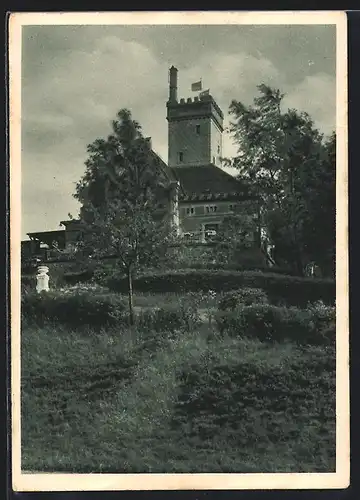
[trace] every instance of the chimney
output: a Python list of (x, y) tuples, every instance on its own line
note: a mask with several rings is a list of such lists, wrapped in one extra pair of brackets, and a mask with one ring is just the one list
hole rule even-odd
[(177, 79), (178, 69), (173, 66), (172, 66), (169, 71), (169, 102), (177, 102)]

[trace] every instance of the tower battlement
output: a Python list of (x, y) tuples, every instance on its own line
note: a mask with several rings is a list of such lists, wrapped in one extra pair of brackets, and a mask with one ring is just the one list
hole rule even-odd
[(208, 94), (209, 95), (190, 97), (186, 99), (182, 98), (178, 101), (167, 101), (167, 121), (178, 120), (193, 118), (211, 118), (215, 121), (219, 128), (223, 131), (223, 124), (224, 116), (222, 111), (212, 96)]

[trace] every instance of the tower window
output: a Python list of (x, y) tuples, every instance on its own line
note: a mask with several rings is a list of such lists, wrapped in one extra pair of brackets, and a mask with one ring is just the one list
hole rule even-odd
[(220, 146), (219, 144), (217, 150), (218, 154), (220, 154)]
[(186, 214), (189, 215), (194, 215), (195, 212), (195, 208), (193, 207), (187, 207), (186, 210)]
[(179, 162), (183, 162), (183, 158), (184, 156), (183, 152), (179, 152), (178, 154), (178, 158)]
[(200, 125), (196, 125), (196, 134), (199, 135), (200, 135)]

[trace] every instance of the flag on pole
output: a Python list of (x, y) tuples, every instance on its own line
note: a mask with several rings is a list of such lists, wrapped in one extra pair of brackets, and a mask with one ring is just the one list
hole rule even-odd
[(202, 82), (200, 79), (199, 81), (191, 84), (191, 90), (194, 91), (201, 91), (202, 89)]
[(210, 89), (207, 89), (205, 90), (200, 93), (200, 97), (202, 96), (209, 95), (210, 93)]

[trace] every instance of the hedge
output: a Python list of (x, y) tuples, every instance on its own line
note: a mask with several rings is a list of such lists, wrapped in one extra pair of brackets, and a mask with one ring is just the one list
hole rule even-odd
[[(335, 304), (335, 281), (331, 279), (306, 278), (270, 273), (265, 273), (252, 271), (198, 270), (186, 270), (163, 272), (154, 272), (140, 275), (134, 279), (134, 290), (140, 292), (167, 293), (165, 292), (185, 293), (191, 291), (206, 291), (213, 290), (217, 292), (225, 292), (245, 287), (262, 289), (266, 292), (271, 302), (276, 304), (283, 303), (287, 305), (294, 305), (302, 307), (306, 307), (308, 303), (320, 300), (327, 304)], [(127, 289), (127, 279), (112, 277), (107, 282), (107, 286), (114, 291), (125, 293)]]
[[(209, 270), (232, 271), (251, 271), (268, 273), (271, 272), (271, 274), (279, 274), (293, 276), (299, 276), (290, 270), (292, 269), (285, 268), (278, 266), (274, 266), (270, 269), (268, 265), (264, 264), (255, 264), (253, 265), (249, 264), (245, 265), (240, 263), (231, 263), (223, 262), (225, 263), (203, 262), (191, 262), (186, 265), (186, 268), (194, 270), (201, 270), (205, 269)], [(173, 267), (168, 266), (169, 270), (176, 269), (176, 265), (171, 266)]]
[[(101, 327), (111, 325), (128, 325), (129, 318), (128, 313), (128, 304), (126, 299), (114, 294), (98, 293), (83, 291), (74, 292), (62, 292), (24, 293), (22, 297), (22, 307), (21, 311), (23, 320), (41, 325), (48, 321), (57, 321), (75, 328), (81, 326)], [(190, 331), (199, 326), (201, 322), (199, 312), (196, 306), (184, 304), (177, 306), (166, 306), (144, 310), (137, 313), (135, 317), (136, 325), (141, 332), (169, 333), (183, 331)]]
[(238, 306), (234, 311), (220, 311), (215, 315), (215, 320), (220, 333), (226, 333), (232, 336), (257, 338), (263, 341), (279, 341), (290, 340), (300, 344), (313, 345), (333, 345), (335, 341), (336, 328), (335, 317), (335, 308), (327, 307), (322, 305), (310, 307), (306, 309), (301, 309), (294, 307), (280, 307), (268, 304), (255, 304), (248, 306)]
[(41, 324), (47, 321), (58, 321), (73, 327), (84, 326), (101, 327), (109, 325), (113, 325), (128, 321), (127, 305), (123, 298), (112, 294), (97, 294), (85, 292), (64, 294), (65, 293), (49, 292), (43, 292), (39, 294), (35, 292), (22, 294), (21, 303), (21, 310), (22, 318), (26, 320)]
[(86, 283), (90, 282), (93, 278), (94, 274), (93, 270), (86, 270), (84, 271), (68, 273), (64, 273), (63, 278), (64, 283), (68, 285), (75, 285), (79, 283)]

